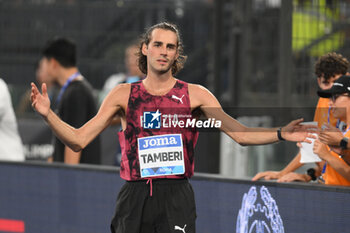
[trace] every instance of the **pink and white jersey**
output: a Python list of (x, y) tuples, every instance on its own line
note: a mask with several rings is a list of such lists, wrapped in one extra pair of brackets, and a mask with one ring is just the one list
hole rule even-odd
[(141, 81), (131, 84), (131, 88), (126, 115), (126, 121), (127, 125), (125, 130), (118, 133), (122, 154), (120, 173), (121, 178), (129, 181), (153, 178), (177, 178), (192, 177), (194, 170), (194, 149), (198, 136), (198, 132), (194, 125), (191, 111), (188, 87), (188, 83), (178, 80), (175, 85), (167, 94), (160, 96), (155, 96), (148, 93)]

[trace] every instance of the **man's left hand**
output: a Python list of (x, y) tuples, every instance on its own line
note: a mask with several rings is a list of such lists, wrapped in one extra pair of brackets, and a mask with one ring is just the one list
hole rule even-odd
[(309, 143), (313, 142), (309, 139), (311, 138), (316, 138), (316, 136), (314, 135), (317, 131), (317, 126), (309, 124), (300, 124), (304, 121), (303, 120), (302, 118), (290, 122), (289, 124), (281, 128), (281, 135), (285, 140), (297, 142), (305, 142)]

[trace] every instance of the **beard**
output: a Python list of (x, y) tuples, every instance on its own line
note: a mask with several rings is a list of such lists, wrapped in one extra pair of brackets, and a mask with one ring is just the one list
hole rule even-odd
[(172, 67), (167, 67), (167, 68), (159, 70), (158, 71), (159, 74), (164, 74), (168, 72), (171, 68)]
[(151, 65), (151, 68), (154, 72), (159, 74), (161, 75), (166, 73), (170, 71), (168, 70), (171, 70), (174, 63), (173, 61), (171, 64), (170, 62), (167, 66), (163, 66), (159, 68), (153, 67)]

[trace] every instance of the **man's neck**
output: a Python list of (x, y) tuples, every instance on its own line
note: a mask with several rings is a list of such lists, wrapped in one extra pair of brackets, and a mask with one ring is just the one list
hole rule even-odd
[(59, 72), (58, 77), (58, 82), (60, 86), (63, 86), (70, 77), (74, 74), (78, 72), (78, 68), (77, 67), (74, 67), (70, 68), (64, 68)]
[(167, 93), (167, 92), (171, 90), (176, 82), (176, 79), (172, 76), (171, 72), (166, 73), (160, 75), (149, 72), (146, 77), (147, 78), (143, 80), (143, 83), (145, 87), (151, 94), (156, 95), (163, 95)]

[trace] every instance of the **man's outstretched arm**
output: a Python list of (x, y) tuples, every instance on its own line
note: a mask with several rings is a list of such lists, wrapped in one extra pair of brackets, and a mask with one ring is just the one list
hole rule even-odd
[[(245, 126), (224, 112), (220, 104), (213, 94), (202, 86), (191, 84), (189, 87), (191, 106), (192, 109), (199, 108), (203, 111), (207, 118), (213, 118), (222, 122), (220, 129), (238, 143), (242, 145), (260, 145), (272, 143), (279, 141), (277, 134), (278, 128), (251, 128)], [(283, 139), (290, 141), (312, 142), (306, 138), (313, 136), (307, 132), (307, 129), (316, 127), (312, 126), (300, 125), (303, 119), (299, 119), (291, 122), (287, 125), (281, 128), (281, 135)]]

